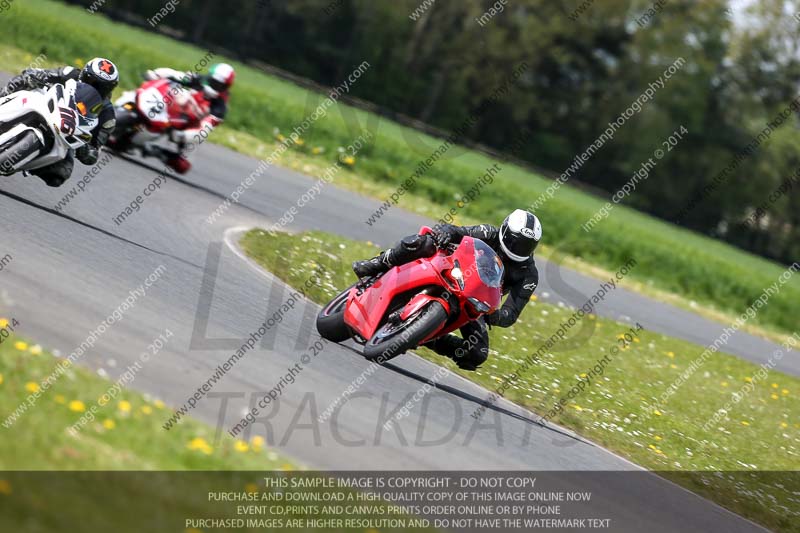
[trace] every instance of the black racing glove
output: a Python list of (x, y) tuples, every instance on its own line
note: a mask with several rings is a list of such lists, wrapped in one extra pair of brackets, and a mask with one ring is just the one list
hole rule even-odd
[(85, 165), (94, 165), (97, 161), (99, 157), (99, 149), (93, 145), (87, 144), (77, 149), (76, 156), (79, 161)]
[(433, 238), (437, 248), (441, 249), (445, 249), (453, 242), (457, 235), (455, 230), (451, 227), (445, 226), (440, 228), (434, 229), (433, 234)]

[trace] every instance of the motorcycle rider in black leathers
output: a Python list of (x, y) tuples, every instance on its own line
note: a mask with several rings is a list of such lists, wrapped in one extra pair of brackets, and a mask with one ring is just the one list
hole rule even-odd
[(445, 224), (435, 226), (433, 235), (415, 235), (404, 238), (396, 245), (371, 259), (353, 263), (353, 271), (361, 278), (371, 277), (386, 272), (392, 267), (404, 264), (417, 259), (435, 255), (437, 248), (444, 248), (450, 243), (458, 244), (465, 235), (482, 240), (497, 253), (504, 263), (503, 293), (507, 298), (499, 310), (467, 324), (460, 331), (462, 337), (450, 334), (428, 343), (427, 347), (442, 355), (452, 358), (464, 370), (475, 370), (488, 358), (489, 344), (487, 326), (509, 327), (515, 323), (537, 287), (539, 279), (538, 271), (532, 255), (541, 238), (542, 228), (538, 218), (531, 213), (517, 209), (507, 217), (499, 228), (486, 224), (462, 227)]
[(101, 58), (95, 58), (86, 64), (82, 70), (69, 66), (56, 69), (27, 69), (20, 75), (13, 78), (0, 92), (0, 99), (18, 91), (47, 87), (58, 83), (63, 84), (69, 80), (75, 80), (92, 86), (100, 95), (103, 100), (102, 107), (98, 113), (98, 125), (89, 144), (84, 145), (73, 154), (69, 153), (64, 160), (30, 172), (38, 176), (50, 187), (59, 187), (69, 178), (73, 170), (75, 156), (84, 165), (92, 165), (97, 162), (101, 147), (105, 146), (116, 124), (114, 107), (110, 100), (111, 94), (119, 80), (119, 73), (116, 66), (111, 61)]

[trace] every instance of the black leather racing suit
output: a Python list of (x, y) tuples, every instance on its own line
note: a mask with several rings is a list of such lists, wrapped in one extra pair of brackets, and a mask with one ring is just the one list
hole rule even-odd
[[(454, 359), (459, 366), (465, 369), (475, 369), (488, 358), (489, 342), (487, 325), (509, 327), (514, 324), (527, 304), (538, 285), (539, 275), (534, 259), (530, 257), (523, 262), (512, 261), (506, 257), (500, 245), (499, 228), (488, 224), (474, 226), (438, 225), (435, 231), (450, 233), (451, 242), (459, 243), (464, 236), (481, 239), (495, 251), (503, 261), (505, 269), (503, 284), (503, 294), (507, 296), (501, 308), (496, 312), (469, 323), (460, 329), (461, 337), (449, 334), (425, 345), (440, 354)], [(429, 257), (436, 252), (436, 246), (431, 236), (414, 235), (401, 240), (396, 246), (387, 252), (391, 264), (396, 265), (403, 264), (422, 257)]]
[[(57, 83), (64, 83), (69, 80), (78, 80), (81, 70), (68, 66), (56, 69), (26, 69), (22, 74), (11, 79), (7, 85), (0, 92), (0, 97), (4, 97), (18, 91), (50, 86)], [(98, 125), (89, 144), (80, 148), (75, 155), (83, 164), (92, 165), (96, 163), (98, 159), (100, 148), (106, 144), (116, 125), (115, 110), (109, 98), (105, 98), (101, 109), (98, 115)], [(41, 178), (48, 186), (59, 187), (71, 176), (74, 165), (74, 157), (71, 152), (65, 159), (60, 162), (30, 172)]]

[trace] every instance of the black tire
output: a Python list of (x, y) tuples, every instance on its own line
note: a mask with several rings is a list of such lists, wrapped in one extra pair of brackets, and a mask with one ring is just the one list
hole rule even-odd
[(342, 342), (348, 339), (352, 336), (349, 328), (344, 321), (344, 311), (348, 296), (352, 286), (337, 296), (326, 305), (322, 309), (318, 315), (316, 323), (317, 330), (322, 337), (333, 342)]
[(10, 175), (16, 171), (9, 172), (14, 166), (31, 155), (40, 151), (42, 147), (41, 143), (35, 133), (31, 131), (27, 131), (14, 142), (7, 144), (0, 148), (0, 174)]
[(444, 325), (448, 318), (445, 308), (438, 302), (433, 301), (416, 314), (398, 326), (393, 326), (385, 323), (364, 346), (364, 355), (369, 360), (381, 363), (393, 358), (407, 351), (418, 347), (425, 339)]

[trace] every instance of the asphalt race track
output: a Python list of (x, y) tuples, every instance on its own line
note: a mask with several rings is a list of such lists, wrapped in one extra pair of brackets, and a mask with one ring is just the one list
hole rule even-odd
[[(60, 214), (52, 208), (87, 169), (77, 164), (73, 179), (60, 189), (49, 189), (35, 177), (13, 176), (0, 182), (0, 257), (9, 254), (14, 258), (0, 273), (0, 315), (18, 319), (22, 334), (63, 355), (71, 353), (161, 264), (165, 273), (117, 324), (106, 330), (80, 363), (114, 380), (167, 328), (174, 334), (164, 349), (139, 372), (132, 386), (177, 407), (183, 404), (289, 295), (282, 286), (239, 254), (234, 245), (243, 228), (272, 225), (315, 181), (282, 168), (270, 168), (215, 225), (205, 219), (259, 162), (208, 143), (198, 151), (193, 172), (180, 180), (171, 178), (120, 226), (111, 221), (156, 177), (160, 169), (117, 158)], [(438, 367), (412, 355), (404, 355), (372, 373), (330, 421), (317, 419), (370, 365), (352, 349), (329, 344), (307, 364), (245, 436), (263, 435), (270, 444), (314, 468), (345, 470), (637, 470), (635, 465), (558, 427), (538, 425), (537, 416), (502, 400), (494, 404), (477, 423), (470, 416), (487, 395), (487, 391), (451, 373), (410, 414), (388, 430), (381, 426), (434, 375)], [(220, 435), (239, 422), (244, 411), (275, 386), (319, 338), (314, 329), (315, 305), (298, 305), (191, 410), (191, 415), (218, 427)], [(749, 531), (762, 529), (657, 477), (643, 473), (627, 484), (597, 486), (598, 497), (607, 498), (603, 512), (639, 531)], [(301, 210), (290, 230), (321, 229), (387, 245), (403, 234), (415, 232), (426, 220), (394, 208), (372, 229), (363, 222), (381, 202), (329, 186), (314, 202)], [(708, 345), (720, 334), (723, 326), (618, 289), (599, 307), (601, 315), (638, 320), (645, 328)], [(597, 290), (599, 281), (542, 264), (543, 281), (539, 290), (548, 300), (577, 304)], [(736, 334), (728, 351), (756, 362), (764, 361), (777, 346), (749, 335)], [(784, 357), (781, 371), (800, 375), (800, 364), (795, 357)]]

